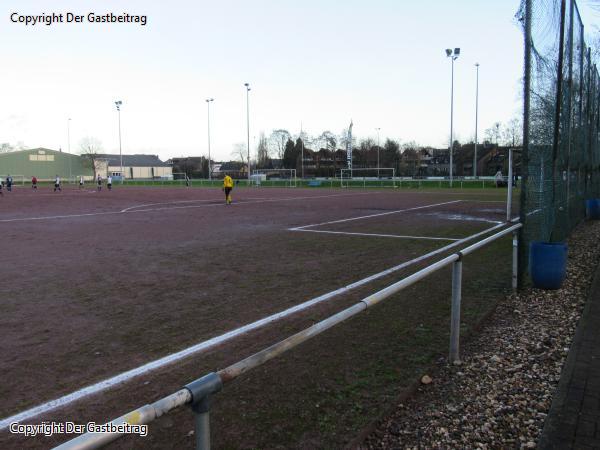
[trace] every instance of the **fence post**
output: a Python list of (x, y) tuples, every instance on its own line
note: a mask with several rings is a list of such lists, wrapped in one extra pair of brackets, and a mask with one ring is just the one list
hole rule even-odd
[(528, 219), (527, 215), (529, 202), (529, 164), (530, 162), (529, 153), (531, 106), (531, 83), (532, 61), (532, 0), (525, 0), (524, 49), (523, 97), (523, 133), (520, 172), (521, 179), (520, 188), (519, 213), (520, 221), (523, 225), (520, 229), (519, 250), (519, 264), (520, 272), (518, 276), (518, 285), (523, 286), (525, 279), (525, 270), (528, 260), (528, 250), (525, 245), (527, 234), (529, 231)]
[(451, 315), (451, 326), (450, 341), (449, 362), (452, 363), (459, 361), (460, 322), (461, 297), (462, 285), (462, 256), (459, 252), (459, 259), (453, 263), (452, 270), (452, 292)]
[(519, 233), (516, 229), (512, 234), (512, 287), (513, 291), (516, 291), (518, 286), (518, 258), (519, 252), (518, 241), (518, 237)]

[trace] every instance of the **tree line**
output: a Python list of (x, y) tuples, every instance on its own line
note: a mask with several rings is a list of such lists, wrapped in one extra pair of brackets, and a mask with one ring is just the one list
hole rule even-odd
[[(349, 138), (347, 129), (338, 134), (327, 130), (317, 135), (310, 135), (304, 131), (295, 135), (284, 129), (274, 129), (268, 137), (264, 132), (260, 134), (251, 165), (256, 169), (286, 168), (300, 170), (302, 166), (302, 153), (305, 159), (304, 164), (313, 166), (311, 172), (317, 176), (328, 176), (346, 166), (346, 148)], [(411, 167), (415, 167), (424, 151), (431, 154), (433, 148), (420, 145), (416, 141), (401, 142), (386, 137), (381, 145), (370, 137), (359, 139), (352, 137), (353, 157), (353, 167), (377, 167), (394, 168), (399, 173), (411, 172)], [(520, 146), (522, 139), (522, 124), (520, 118), (514, 118), (505, 123), (497, 122), (483, 132), (483, 138), (478, 139), (480, 145), (489, 144), (504, 146)], [(245, 164), (247, 163), (247, 146), (240, 142), (234, 146), (232, 157)], [(473, 145), (474, 137), (463, 144), (457, 139), (454, 144), (455, 153), (463, 145)]]

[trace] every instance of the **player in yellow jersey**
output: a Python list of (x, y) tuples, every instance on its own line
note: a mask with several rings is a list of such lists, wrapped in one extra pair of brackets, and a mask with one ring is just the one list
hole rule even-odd
[(225, 192), (226, 200), (226, 204), (228, 205), (232, 203), (231, 193), (234, 184), (232, 178), (228, 175), (227, 174), (224, 178), (223, 183), (223, 191)]

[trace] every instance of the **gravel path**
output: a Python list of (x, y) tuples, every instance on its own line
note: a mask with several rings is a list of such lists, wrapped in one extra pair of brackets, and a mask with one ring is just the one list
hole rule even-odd
[(559, 291), (546, 291), (530, 289), (511, 295), (499, 303), (496, 311), (479, 334), (462, 348), (462, 363), (450, 366), (445, 359), (439, 362), (429, 384), (422, 384), (415, 396), (403, 404), (398, 404), (395, 412), (382, 421), (360, 447), (365, 449), (388, 448), (470, 448), (496, 449), (536, 447), (572, 339), (600, 256), (600, 223), (587, 222), (578, 227), (569, 240), (569, 256), (566, 281)]

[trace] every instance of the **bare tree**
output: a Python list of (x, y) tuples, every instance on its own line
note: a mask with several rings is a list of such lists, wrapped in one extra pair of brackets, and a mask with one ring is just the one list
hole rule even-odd
[(79, 143), (79, 152), (82, 156), (89, 155), (95, 155), (101, 152), (103, 149), (101, 141), (94, 137), (88, 136), (81, 139)]
[(247, 155), (246, 157), (247, 148), (245, 143), (238, 143), (234, 144), (233, 149), (231, 155), (237, 161), (241, 162), (244, 164), (248, 163), (247, 162)]
[(101, 141), (94, 137), (88, 136), (81, 139), (79, 143), (79, 152), (83, 159), (86, 161), (85, 165), (90, 168), (94, 171), (94, 178), (96, 178), (96, 174), (102, 171), (102, 162), (98, 159), (97, 155), (103, 150)]
[(337, 149), (337, 145), (338, 139), (336, 135), (330, 131), (327, 130), (322, 132), (318, 139), (320, 141), (323, 143), (323, 147), (333, 152)]
[(420, 146), (414, 141), (410, 141), (401, 145), (402, 150), (401, 157), (401, 161), (400, 165), (402, 174), (405, 175), (414, 176), (418, 174), (418, 171), (422, 157)]
[(515, 117), (502, 126), (502, 137), (505, 145), (516, 146), (520, 146), (522, 143), (522, 129), (523, 131), (522, 121), (519, 117)]
[(315, 141), (316, 140), (305, 131), (301, 130), (296, 136), (296, 140), (300, 139), (303, 144), (305, 149), (307, 148), (311, 148), (313, 145)]
[(501, 126), (500, 122), (496, 122), (495, 124), (494, 122), (493, 129), (494, 137), (497, 145), (498, 145), (501, 134), (500, 128)]
[(0, 153), (5, 153), (10, 152), (15, 150), (15, 148), (9, 143), (2, 143), (0, 146)]
[(494, 129), (492, 128), (487, 128), (484, 132), (484, 141), (489, 142), (487, 143), (492, 143), (494, 136)]
[(278, 159), (283, 159), (284, 155), (285, 147), (288, 140), (291, 139), (291, 134), (287, 130), (283, 129), (274, 129), (268, 139), (268, 143), (270, 150), (271, 154), (276, 154)]
[(260, 132), (259, 141), (257, 149), (257, 168), (269, 168), (270, 164), (268, 142), (264, 132)]

